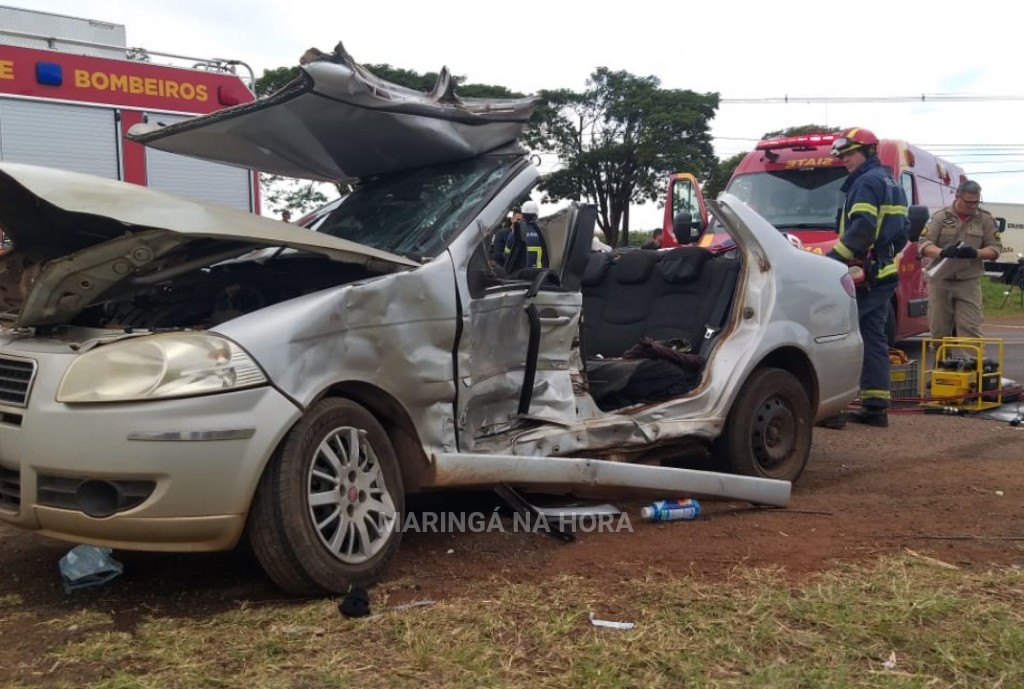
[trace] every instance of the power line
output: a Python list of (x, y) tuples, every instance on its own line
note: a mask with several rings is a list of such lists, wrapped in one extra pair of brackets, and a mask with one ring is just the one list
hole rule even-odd
[(801, 103), (888, 103), (935, 102), (991, 102), (1024, 101), (1024, 95), (991, 95), (935, 94), (921, 94), (906, 96), (826, 96), (822, 97), (814, 96), (789, 96), (720, 98), (719, 103), (724, 104), (778, 104)]

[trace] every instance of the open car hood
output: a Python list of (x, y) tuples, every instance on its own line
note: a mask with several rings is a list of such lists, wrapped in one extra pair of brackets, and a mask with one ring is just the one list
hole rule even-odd
[(29, 326), (65, 323), (90, 304), (102, 299), (121, 283), (136, 281), (152, 283), (265, 247), (286, 247), (318, 253), (337, 261), (378, 264), (381, 272), (420, 265), (413, 260), (289, 224), (214, 204), (184, 198), (135, 185), (55, 169), (0, 162), (0, 223), (15, 248), (0, 257), (0, 306), (5, 312), (20, 310), (16, 325)]
[(426, 94), (384, 81), (356, 63), (339, 43), (331, 55), (311, 48), (302, 58), (300, 76), (267, 98), (165, 126), (155, 123), (134, 125), (126, 135), (131, 139), (161, 150), (291, 177), (329, 181), (344, 181), (473, 157), (515, 141), (533, 112), (539, 99), (464, 99), (454, 95), (455, 80), (444, 67), (434, 88)]

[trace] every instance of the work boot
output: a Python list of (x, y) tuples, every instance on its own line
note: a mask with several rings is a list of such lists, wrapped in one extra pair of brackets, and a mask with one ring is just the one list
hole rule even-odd
[(818, 425), (829, 429), (840, 430), (845, 428), (847, 423), (847, 415), (844, 411), (821, 421)]
[(848, 417), (850, 421), (857, 423), (875, 427), (887, 428), (889, 424), (886, 410), (882, 409), (863, 409), (850, 413)]

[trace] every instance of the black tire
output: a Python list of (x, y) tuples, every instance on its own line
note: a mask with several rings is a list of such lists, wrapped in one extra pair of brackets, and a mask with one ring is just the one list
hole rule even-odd
[[(351, 585), (369, 586), (377, 581), (399, 548), (405, 508), (405, 496), (397, 458), (385, 430), (371, 413), (352, 400), (329, 398), (316, 403), (291, 431), (263, 473), (249, 517), (248, 532), (253, 551), (268, 576), (285, 592), (301, 596), (347, 593)], [(310, 500), (316, 494), (321, 500)]]
[(892, 302), (890, 302), (887, 309), (885, 330), (888, 344), (890, 347), (894, 347), (896, 343), (897, 333), (897, 319), (895, 307)]
[(797, 379), (787, 371), (775, 368), (763, 368), (755, 371), (742, 388), (729, 414), (723, 433), (715, 443), (715, 454), (720, 466), (735, 474), (796, 482), (807, 463), (811, 444), (813, 415), (807, 393)]

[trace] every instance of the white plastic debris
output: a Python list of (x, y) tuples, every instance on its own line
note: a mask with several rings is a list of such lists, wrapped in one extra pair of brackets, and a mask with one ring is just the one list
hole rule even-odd
[(594, 611), (591, 609), (590, 616), (590, 623), (595, 627), (604, 627), (610, 630), (632, 630), (636, 625), (632, 622), (613, 622), (606, 619), (597, 619), (594, 615)]
[(123, 565), (111, 556), (112, 550), (108, 548), (104, 548), (88, 545), (78, 545), (73, 548), (59, 560), (59, 570), (62, 577), (65, 591), (70, 593), (76, 590), (103, 585), (123, 573)]
[(897, 665), (897, 657), (895, 651), (891, 651), (889, 656), (887, 660), (883, 662), (883, 667), (888, 670), (892, 670), (896, 669)]
[(392, 610), (398, 611), (433, 605), (437, 602), (433, 600), (422, 600), (398, 605), (392, 607)]
[(998, 490), (994, 491), (995, 495), (998, 496), (1002, 497), (1004, 495), (1004, 491), (1000, 490)]

